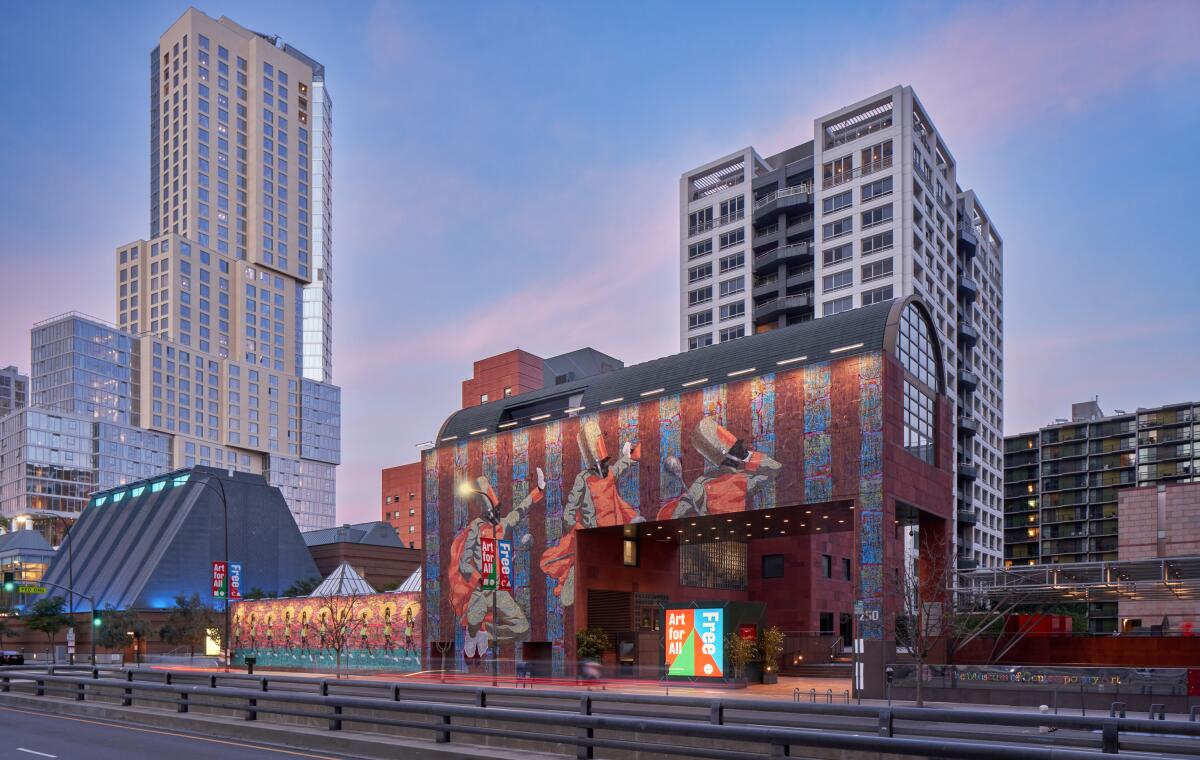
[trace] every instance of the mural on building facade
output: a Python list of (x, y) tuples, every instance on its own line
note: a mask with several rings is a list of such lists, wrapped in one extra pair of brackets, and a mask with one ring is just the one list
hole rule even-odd
[(872, 608), (880, 608), (884, 501), (882, 491), (882, 354), (873, 352), (660, 397), (525, 428), (448, 443), (424, 453), (426, 532), (439, 538), (426, 542), (425, 594), (429, 642), (453, 643), (460, 667), (465, 657), (488, 655), (492, 592), (478, 588), (477, 536), (489, 534), (486, 498), (457, 493), (463, 481), (491, 494), (500, 507), (499, 536), (513, 540), (516, 568), (512, 592), (500, 592), (497, 610), (504, 659), (522, 660), (522, 648), (509, 642), (549, 642), (553, 647), (554, 672), (561, 673), (564, 653), (572, 650), (576, 593), (577, 530), (847, 499), (862, 505), (855, 518), (866, 533), (854, 548), (869, 577), (859, 578), (859, 593)]
[(423, 616), (420, 592), (387, 592), (353, 597), (306, 597), (239, 601), (232, 608), (231, 635), (235, 663), (244, 663), (246, 656), (254, 656), (259, 667), (316, 668), (335, 668), (336, 638), (333, 628), (335, 618), (353, 617), (342, 653), (342, 666), (348, 669), (414, 671), (421, 670)]

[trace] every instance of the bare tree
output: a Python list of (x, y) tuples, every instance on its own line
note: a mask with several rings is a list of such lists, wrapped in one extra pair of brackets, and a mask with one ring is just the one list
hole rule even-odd
[(357, 613), (359, 606), (359, 595), (355, 594), (329, 596), (325, 598), (324, 605), (319, 612), (318, 626), (322, 632), (323, 646), (335, 652), (335, 676), (340, 678), (343, 653), (347, 650), (356, 639), (365, 621), (363, 617)]
[(898, 646), (908, 651), (916, 666), (916, 706), (923, 706), (923, 677), (925, 663), (936, 648), (947, 643), (957, 635), (958, 626), (952, 590), (956, 576), (956, 572), (952, 547), (945, 533), (921, 538), (915, 529), (909, 534), (918, 540), (919, 550), (914, 547), (906, 549), (903, 565), (893, 577), (894, 593), (899, 599), (901, 609), (896, 619), (895, 634)]

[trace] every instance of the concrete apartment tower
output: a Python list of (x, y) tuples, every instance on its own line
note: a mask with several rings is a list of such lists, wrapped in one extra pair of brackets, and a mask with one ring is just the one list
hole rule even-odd
[(812, 139), (765, 158), (750, 146), (683, 173), (680, 183), (680, 348), (685, 351), (907, 295), (917, 294), (928, 304), (946, 347), (946, 391), (957, 398), (955, 421), (958, 532), (957, 547), (960, 569), (1003, 564), (1002, 466), (1003, 334), (1003, 241), (974, 192), (959, 187), (956, 160), (911, 87), (896, 87), (815, 119)]
[(21, 374), (17, 367), (12, 365), (0, 369), (0, 418), (14, 411), (24, 407), (28, 404), (29, 382), (28, 376)]
[(331, 161), (332, 105), (321, 64), (275, 38), (189, 8), (162, 36), (150, 56), (150, 238), (121, 246), (116, 251), (118, 328), (137, 337), (135, 411), (142, 427), (171, 436), (174, 466), (209, 465), (262, 473), (282, 491), (302, 531), (334, 525), (335, 467), (340, 457), (340, 389), (332, 384), (332, 210)]

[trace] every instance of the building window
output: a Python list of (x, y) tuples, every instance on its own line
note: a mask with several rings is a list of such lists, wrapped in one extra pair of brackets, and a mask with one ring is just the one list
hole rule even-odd
[(853, 217), (847, 217), (822, 225), (822, 240), (828, 240), (833, 239), (851, 233), (853, 229)]
[(489, 401), (489, 397), (486, 393), (480, 395), (480, 403), (486, 403)]
[(409, 516), (411, 517), (415, 517), (415, 508), (410, 508), (409, 511)]
[(711, 333), (707, 333), (707, 334), (689, 337), (688, 342), (688, 350), (691, 350), (707, 346), (712, 345), (713, 341), (713, 337)]
[(890, 167), (892, 163), (893, 149), (891, 140), (887, 140), (864, 149), (861, 151), (862, 167), (861, 174), (866, 175)]
[(843, 558), (842, 561), (843, 579), (848, 581), (852, 579), (852, 571), (851, 560), (848, 558)]
[(863, 292), (861, 296), (861, 306), (867, 306), (893, 299), (893, 285), (888, 285), (883, 287)]
[(725, 342), (741, 338), (745, 336), (745, 327), (741, 325), (735, 327), (727, 328), (720, 330), (720, 341)]
[(822, 569), (822, 574), (824, 578), (832, 578), (832, 557), (829, 555), (822, 555), (821, 559)]
[(694, 235), (713, 228), (713, 211), (712, 206), (708, 208), (689, 214), (689, 234)]
[(739, 228), (739, 229), (724, 233), (719, 236), (719, 248), (724, 249), (744, 242), (745, 236), (745, 228)]
[(764, 579), (773, 578), (780, 578), (784, 577), (784, 555), (779, 554), (762, 555), (762, 576)]
[(822, 212), (825, 214), (833, 213), (851, 206), (853, 202), (853, 190), (848, 190), (843, 192), (823, 199), (822, 204)]
[(824, 266), (832, 266), (851, 259), (853, 254), (852, 244), (847, 243), (833, 248), (827, 249), (823, 251), (823, 262)]
[(639, 547), (637, 538), (623, 538), (623, 565), (627, 567), (638, 567), (639, 563)]
[(712, 277), (712, 262), (693, 267), (688, 270), (688, 282), (692, 283)]
[(893, 275), (893, 259), (889, 257), (888, 259), (881, 260), (866, 264), (861, 267), (861, 281), (865, 283)]
[(713, 249), (713, 240), (710, 238), (705, 240), (688, 246), (688, 259), (692, 260), (710, 254)]
[(712, 300), (712, 287), (710, 285), (689, 291), (688, 296), (688, 301), (689, 307), (698, 305)]
[(727, 272), (742, 268), (745, 262), (745, 252), (739, 252), (721, 258), (719, 262), (719, 273), (723, 274)]
[(927, 322), (914, 304), (908, 304), (902, 313), (900, 329), (897, 336), (897, 357), (908, 372), (932, 391), (936, 392), (940, 389), (938, 381), (938, 358), (935, 354), (937, 348)]
[(408, 532), (411, 534), (416, 532), (416, 526), (414, 525), (409, 525), (408, 528)]
[(932, 398), (906, 378), (904, 384), (903, 432), (905, 449), (918, 458), (930, 464), (935, 464), (934, 421), (935, 417)]
[(738, 196), (720, 203), (720, 218), (722, 224), (729, 222), (735, 221), (744, 217), (744, 206), (745, 200), (744, 196)]
[[(505, 387), (503, 390), (504, 397), (510, 397), (513, 395), (513, 391), (512, 387)], [(410, 496), (411, 499), (411, 493)]]
[(726, 304), (720, 306), (720, 320), (725, 321), (742, 317), (745, 315), (745, 302), (738, 302), (734, 303)]
[(729, 540), (720, 542), (686, 543), (678, 550), (679, 586), (740, 590), (746, 590), (748, 544)]
[(853, 285), (853, 271), (848, 269), (823, 276), (822, 281), (823, 292), (826, 293), (850, 287)]
[(891, 203), (862, 212), (861, 217), (861, 228), (865, 230), (891, 221), (893, 217), (893, 207)]
[(738, 293), (744, 292), (745, 288), (744, 276), (739, 276), (734, 278), (720, 282), (719, 287), (719, 297), (724, 297)]
[(820, 635), (827, 635), (832, 636), (834, 632), (834, 617), (832, 612), (819, 612), (819, 627)]
[(862, 255), (866, 256), (872, 254), (893, 248), (893, 231), (890, 230), (862, 239)]
[(712, 324), (712, 309), (687, 315), (688, 319), (689, 329), (695, 329), (701, 327), (707, 326)]
[(893, 178), (889, 176), (862, 186), (861, 191), (861, 200), (864, 202), (893, 193)]
[(824, 302), (822, 306), (822, 316), (829, 316), (853, 309), (853, 300), (852, 296), (846, 296), (841, 298)]
[(823, 183), (823, 188), (829, 188), (845, 182), (851, 179), (852, 175), (852, 156), (848, 155), (832, 161), (824, 163), (822, 171)]

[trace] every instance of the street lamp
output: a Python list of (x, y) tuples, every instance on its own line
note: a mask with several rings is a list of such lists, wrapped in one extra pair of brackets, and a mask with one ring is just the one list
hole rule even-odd
[[(68, 571), (69, 616), (72, 636), (74, 635), (76, 626), (74, 605), (76, 593), (74, 589), (73, 566), (73, 542), (69, 542), (70, 527), (67, 522), (68, 519), (77, 520), (79, 516), (77, 513), (65, 513), (49, 510), (40, 510), (36, 513), (31, 513), (17, 516), (14, 520), (18, 523), (23, 522), (32, 526), (34, 519), (41, 517), (47, 517), (61, 521), (63, 529), (63, 538), (58, 548), (62, 549), (63, 544), (70, 543), (67, 551)], [(95, 630), (88, 635), (91, 642), (91, 663), (95, 666)], [(70, 664), (74, 666), (74, 653), (70, 652), (69, 657)], [(92, 605), (92, 613), (94, 618), (96, 612), (94, 599)]]
[[(203, 486), (213, 487), (211, 483), (216, 482), (215, 490), (220, 494), (223, 512), (224, 555), (225, 575), (224, 618), (224, 631), (222, 635), (222, 647), (225, 653), (224, 662), (225, 672), (229, 671), (231, 664), (230, 619), (230, 598), (231, 586), (229, 576), (229, 538), (228, 505), (226, 493), (220, 476), (215, 478), (210, 477), (204, 480), (192, 481)], [(235, 474), (233, 469), (227, 469), (228, 478), (233, 478)]]
[[(491, 537), (495, 548), (500, 505), (492, 489), (481, 490), (464, 481), (457, 487), (461, 497), (482, 496), (489, 506), (487, 518), (491, 528)], [(499, 580), (499, 575), (497, 571), (497, 582), (491, 591), (492, 595), (492, 629), (490, 638), (493, 642), (493, 687), (497, 685), (499, 673), (499, 636), (497, 603)], [(482, 573), (482, 567), (480, 566), (481, 586), (483, 582)]]

